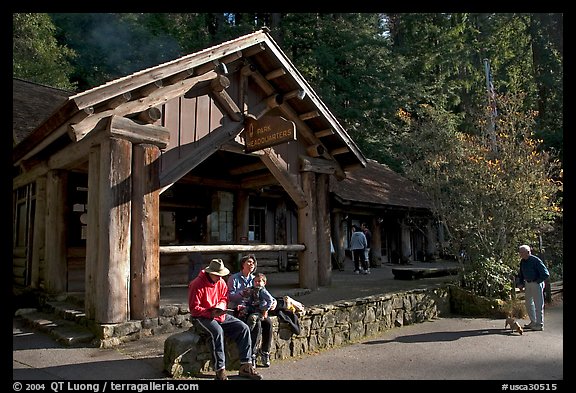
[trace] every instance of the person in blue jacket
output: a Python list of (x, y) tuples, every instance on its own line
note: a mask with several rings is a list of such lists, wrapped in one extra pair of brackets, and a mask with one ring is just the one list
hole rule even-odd
[(352, 258), (354, 263), (354, 273), (357, 274), (361, 273), (365, 274), (369, 274), (369, 266), (367, 266), (367, 262), (365, 259), (365, 250), (368, 246), (366, 237), (360, 228), (356, 225), (352, 225), (352, 233), (350, 243), (350, 249), (352, 254)]
[(530, 319), (530, 323), (525, 325), (524, 328), (539, 331), (544, 330), (544, 294), (545, 282), (549, 277), (549, 272), (543, 261), (536, 256), (531, 254), (531, 248), (527, 245), (520, 245), (519, 252), (521, 258), (518, 276), (518, 287), (525, 290), (525, 304), (526, 310)]

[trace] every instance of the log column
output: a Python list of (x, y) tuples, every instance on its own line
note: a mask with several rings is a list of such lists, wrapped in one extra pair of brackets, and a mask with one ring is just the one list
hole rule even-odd
[(329, 179), (327, 174), (316, 174), (317, 185), (316, 189), (318, 233), (318, 282), (319, 286), (327, 286), (331, 285), (332, 279), (332, 269), (331, 264), (330, 241), (331, 229), (328, 195), (329, 197)]
[(96, 319), (96, 312), (97, 300), (100, 295), (97, 291), (97, 285), (99, 257), (99, 238), (101, 234), (100, 225), (100, 217), (99, 213), (100, 209), (100, 196), (99, 192), (100, 186), (100, 173), (101, 151), (100, 145), (90, 147), (89, 156), (88, 187), (88, 207), (87, 212), (88, 216), (86, 254), (85, 283), (85, 295), (84, 306), (86, 315), (88, 319)]
[(48, 172), (46, 186), (46, 198), (47, 202), (46, 211), (45, 262), (46, 271), (45, 276), (47, 292), (54, 294), (67, 291), (67, 283), (66, 230), (66, 218), (67, 172), (58, 170), (53, 170)]
[(401, 228), (401, 263), (406, 263), (413, 259), (412, 255), (411, 244), (411, 237), (410, 228), (408, 224), (406, 223), (404, 218), (400, 226)]
[[(276, 237), (274, 241), (275, 244), (289, 244), (288, 237), (288, 222), (287, 218), (288, 216), (287, 211), (288, 211), (285, 199), (281, 199), (276, 206), (275, 213), (275, 219)], [(288, 251), (278, 251), (278, 265), (280, 271), (286, 271), (288, 264)]]
[[(244, 190), (240, 190), (235, 193), (235, 220), (236, 224), (235, 231), (236, 244), (248, 244), (249, 218), (249, 194)], [(240, 262), (243, 255), (244, 254), (238, 253), (236, 257), (236, 269), (240, 271)]]
[(41, 281), (40, 268), (41, 262), (44, 262), (46, 234), (46, 209), (47, 203), (46, 176), (40, 176), (36, 181), (36, 200), (34, 214), (34, 220), (32, 252), (31, 276), (31, 280), (30, 284), (32, 288), (40, 288), (40, 279)]
[(159, 275), (160, 269), (159, 246), (159, 166), (160, 150), (157, 146), (148, 144), (140, 144), (133, 147), (132, 195), (132, 237), (130, 264), (130, 313), (132, 319), (156, 318), (159, 314), (160, 304), (160, 279)]
[(342, 224), (343, 220), (341, 212), (335, 212), (333, 215), (331, 224), (332, 234), (332, 240), (335, 252), (335, 257), (340, 270), (344, 270), (345, 260), (345, 253), (343, 232), (342, 228)]
[(302, 187), (305, 199), (308, 203), (298, 209), (298, 243), (306, 245), (306, 250), (299, 253), (299, 284), (301, 288), (308, 288), (314, 291), (318, 289), (318, 256), (317, 247), (316, 192), (315, 174), (312, 172), (301, 172), (302, 182)]
[(432, 220), (429, 220), (426, 225), (426, 254), (427, 252), (426, 258), (432, 258), (436, 255), (438, 250), (436, 249), (437, 241), (436, 231), (434, 229)]
[(120, 323), (129, 320), (129, 287), (131, 228), (131, 185), (132, 143), (124, 139), (112, 137), (101, 143), (100, 180), (98, 189), (99, 193), (99, 249), (96, 285), (95, 319), (97, 323)]
[(235, 231), (236, 241), (237, 244), (241, 244), (248, 243), (249, 215), (249, 197), (248, 193), (244, 190), (240, 190), (235, 193), (236, 205), (235, 209), (236, 215), (235, 219), (236, 225)]
[(371, 257), (372, 267), (382, 267), (382, 259), (381, 240), (381, 231), (380, 222), (378, 217), (374, 216), (372, 219), (372, 232)]

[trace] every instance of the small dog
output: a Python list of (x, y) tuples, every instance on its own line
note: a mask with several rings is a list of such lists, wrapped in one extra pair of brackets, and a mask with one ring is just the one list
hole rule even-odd
[(517, 332), (521, 335), (523, 334), (523, 329), (517, 321), (512, 317), (508, 317), (507, 319), (506, 317), (505, 328), (509, 326), (512, 332), (516, 331)]

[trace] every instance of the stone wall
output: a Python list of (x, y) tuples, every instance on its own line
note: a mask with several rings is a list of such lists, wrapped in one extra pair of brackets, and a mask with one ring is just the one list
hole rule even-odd
[[(300, 317), (299, 321), (301, 332), (297, 335), (293, 333), (288, 323), (279, 321), (276, 317), (271, 317), (273, 321), (273, 342), (270, 359), (285, 359), (337, 347), (356, 342), (393, 328), (431, 320), (450, 313), (449, 292), (447, 288), (413, 290), (406, 292), (361, 298), (308, 307), (305, 315)], [(189, 329), (169, 336), (164, 345), (164, 369), (171, 377), (192, 376), (211, 370), (212, 361), (211, 352), (204, 334), (187, 321)], [(227, 353), (227, 370), (239, 369), (238, 353), (233, 342), (227, 340), (225, 344)], [(173, 318), (183, 318), (180, 313)], [(187, 320), (189, 314), (183, 319)]]

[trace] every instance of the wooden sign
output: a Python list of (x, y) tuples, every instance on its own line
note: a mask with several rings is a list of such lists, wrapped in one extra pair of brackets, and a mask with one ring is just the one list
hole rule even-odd
[(253, 117), (247, 116), (245, 122), (245, 152), (248, 153), (290, 141), (296, 140), (296, 130), (295, 123), (279, 116), (264, 116), (257, 120)]

